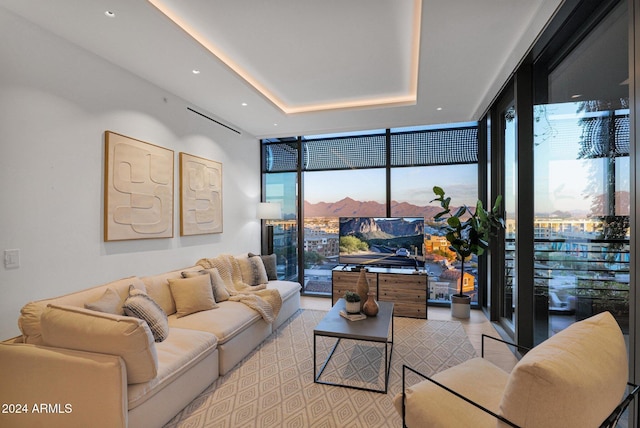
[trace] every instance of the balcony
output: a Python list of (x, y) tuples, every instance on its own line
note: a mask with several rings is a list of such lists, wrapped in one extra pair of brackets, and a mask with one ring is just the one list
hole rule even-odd
[[(536, 313), (539, 319), (544, 311), (551, 317), (571, 317), (573, 321), (578, 321), (600, 312), (609, 311), (615, 316), (624, 333), (628, 332), (629, 324), (629, 239), (598, 239), (535, 239), (534, 283), (536, 302), (546, 302), (546, 308), (536, 307)], [(513, 284), (514, 250), (508, 250), (506, 256), (506, 276), (507, 284)], [(515, 248), (515, 239), (507, 240), (507, 248)]]

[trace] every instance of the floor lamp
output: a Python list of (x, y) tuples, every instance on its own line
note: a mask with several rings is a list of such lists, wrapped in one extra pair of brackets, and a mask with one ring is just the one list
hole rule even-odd
[(279, 203), (262, 202), (257, 205), (257, 219), (265, 220), (266, 236), (266, 241), (263, 235), (262, 244), (262, 254), (265, 255), (273, 254), (274, 249), (273, 244), (274, 232), (274, 228), (272, 224), (270, 224), (270, 220), (282, 219), (281, 206)]

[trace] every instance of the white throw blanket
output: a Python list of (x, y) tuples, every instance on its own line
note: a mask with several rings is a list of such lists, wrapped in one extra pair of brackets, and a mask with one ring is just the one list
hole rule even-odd
[(222, 255), (215, 258), (198, 260), (197, 264), (206, 268), (217, 268), (220, 275), (230, 296), (229, 300), (240, 302), (257, 311), (267, 323), (272, 323), (277, 317), (282, 305), (282, 299), (278, 290), (274, 289), (266, 289), (266, 284), (262, 284), (255, 286), (251, 286), (243, 282), (240, 269), (234, 257), (230, 255)]
[(231, 301), (237, 301), (242, 303), (257, 311), (267, 323), (271, 323), (276, 319), (280, 310), (282, 303), (280, 293), (276, 290), (270, 290), (265, 289), (252, 292), (252, 291), (240, 293), (230, 293), (231, 295), (229, 299)]

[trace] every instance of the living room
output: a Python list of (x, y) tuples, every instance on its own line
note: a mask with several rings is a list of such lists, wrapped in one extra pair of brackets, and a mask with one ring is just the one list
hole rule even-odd
[[(175, 86), (153, 83), (143, 68), (135, 71), (118, 64), (104, 52), (96, 53), (66, 38), (72, 36), (50, 30), (38, 20), (82, 20), (64, 15), (69, 9), (40, 5), (43, 9), (29, 18), (18, 0), (0, 3), (0, 31), (7, 42), (0, 47), (4, 64), (0, 73), (0, 104), (2, 137), (0, 174), (3, 180), (3, 220), (0, 235), (3, 250), (19, 251), (14, 262), (19, 267), (4, 268), (0, 274), (0, 339), (5, 340), (22, 334), (17, 324), (21, 309), (27, 302), (66, 294), (133, 275), (145, 276), (193, 265), (196, 260), (221, 254), (261, 253), (262, 225), (255, 215), (258, 203), (272, 198), (264, 188), (260, 139), (266, 141), (340, 132), (353, 132), (474, 121), (481, 133), (487, 124), (485, 113), (504, 98), (502, 90), (510, 85), (512, 74), (559, 4), (572, 2), (538, 1), (528, 11), (533, 14), (521, 20), (532, 24), (518, 36), (501, 34), (494, 35), (513, 50), (489, 71), (493, 77), (476, 91), (471, 107), (424, 111), (407, 106), (354, 108), (321, 113), (317, 125), (309, 125), (304, 114), (283, 114), (253, 87), (228, 69), (230, 85), (240, 85), (254, 97), (243, 107), (238, 100), (228, 114), (221, 108), (203, 108), (185, 95), (192, 91), (195, 100), (207, 93), (201, 86), (190, 90), (187, 79), (202, 77), (192, 73), (193, 64), (185, 65), (185, 83), (167, 70), (166, 80), (173, 79)], [(223, 172), (223, 233), (181, 236), (177, 191), (174, 198), (173, 233), (170, 238), (111, 241), (104, 240), (105, 186), (105, 131), (111, 131), (173, 151), (176, 159), (181, 151), (221, 163)], [(532, 320), (522, 331), (512, 318), (491, 312), (489, 290), (485, 290), (485, 301), (481, 299), (466, 328), (472, 343), (476, 345), (475, 323), (490, 333), (502, 318), (511, 318), (516, 337), (536, 344), (532, 295), (513, 302), (521, 318)], [(638, 369), (635, 273), (637, 256), (627, 238), (623, 252), (626, 256), (629, 317), (627, 323), (633, 381)], [(634, 155), (627, 153), (626, 185), (629, 190), (631, 230), (634, 230), (636, 184)], [(261, 102), (278, 112), (244, 128), (246, 108)], [(109, 34), (105, 26), (133, 26), (121, 15), (110, 18), (97, 11), (108, 24), (94, 30), (96, 39)], [(139, 39), (131, 39), (133, 55), (143, 56), (144, 50), (154, 45), (151, 35), (141, 32)], [(328, 309), (331, 299), (303, 296), (302, 307)], [(634, 119), (635, 80), (633, 72), (626, 107)], [(447, 308), (434, 306), (429, 319), (450, 319)], [(384, 110), (403, 109), (405, 122), (393, 122)], [(428, 2), (422, 2), (423, 27), (427, 27), (430, 9)], [(534, 194), (533, 187), (520, 182), (517, 194)], [(524, 277), (538, 278), (533, 261), (529, 271), (518, 272)], [(520, 248), (521, 256), (534, 261), (533, 249)], [(629, 146), (636, 147), (636, 130), (631, 125)], [(166, 23), (180, 40), (187, 37), (171, 23)], [(206, 97), (225, 99), (214, 86)], [(487, 183), (478, 183), (479, 194), (488, 195)], [(211, 55), (200, 46), (195, 46), (198, 57)], [(484, 55), (477, 47), (461, 56)], [(627, 15), (632, 18), (637, 2), (631, 1)], [(498, 31), (499, 22), (479, 26)], [(173, 179), (177, 185), (179, 176), (176, 162)], [(123, 44), (110, 47), (115, 51), (128, 48)], [(449, 73), (460, 67), (458, 56)], [(518, 221), (533, 223), (533, 218), (519, 217)], [(488, 164), (492, 159), (480, 158), (478, 164)], [(636, 46), (634, 36), (629, 36), (631, 49)], [(127, 10), (125, 6), (115, 3), (113, 9)], [(629, 70), (635, 70), (634, 60), (629, 60)], [(155, 45), (154, 50), (164, 51), (163, 45)], [(553, 314), (554, 318), (562, 308), (558, 305)], [(304, 260), (296, 259), (297, 266), (303, 266)], [(182, 93), (173, 88), (186, 87)], [(464, 67), (474, 69), (464, 60)], [(216, 60), (216, 67), (225, 67)], [(524, 233), (517, 237), (529, 239)]]

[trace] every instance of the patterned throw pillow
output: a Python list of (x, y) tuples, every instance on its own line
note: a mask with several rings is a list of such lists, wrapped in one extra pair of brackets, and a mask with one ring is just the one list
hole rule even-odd
[(236, 259), (240, 268), (243, 282), (251, 286), (254, 286), (267, 283), (268, 279), (265, 267), (260, 257), (252, 257), (245, 256), (241, 257), (237, 257)]
[(123, 308), (126, 315), (138, 318), (146, 321), (153, 335), (155, 342), (162, 342), (168, 337), (169, 329), (167, 316), (160, 306), (143, 291), (135, 288), (131, 285), (129, 291), (129, 296), (124, 303)]
[(251, 253), (247, 255), (251, 258), (252, 257), (259, 257), (261, 258), (266, 271), (268, 280), (278, 280), (277, 271), (277, 262), (275, 254), (265, 255), (258, 255)]

